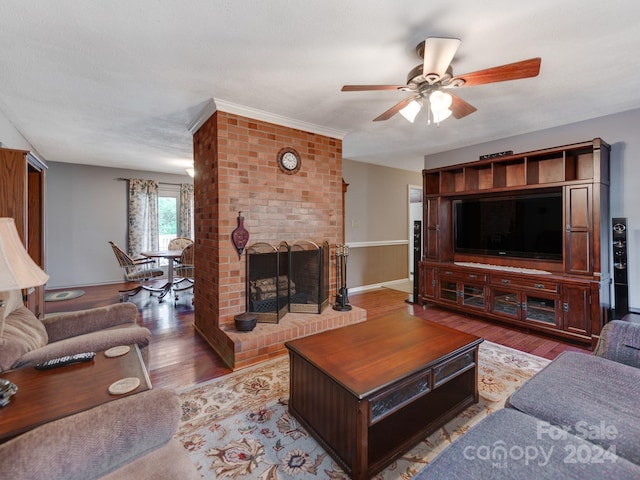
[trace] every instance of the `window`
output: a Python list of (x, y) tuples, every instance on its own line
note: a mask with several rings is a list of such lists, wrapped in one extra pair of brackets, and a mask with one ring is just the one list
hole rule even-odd
[(180, 189), (179, 185), (160, 184), (158, 190), (158, 228), (159, 250), (167, 250), (170, 241), (178, 236), (178, 232), (180, 205)]

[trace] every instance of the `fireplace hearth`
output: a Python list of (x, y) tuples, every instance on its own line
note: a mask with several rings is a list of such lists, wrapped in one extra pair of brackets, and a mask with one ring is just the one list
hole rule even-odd
[(257, 315), (258, 322), (267, 323), (277, 323), (288, 313), (311, 313), (320, 314), (329, 304), (329, 245), (326, 241), (320, 246), (313, 242), (304, 240), (288, 245), (285, 241), (276, 246), (263, 242), (256, 243), (247, 248), (247, 311)]

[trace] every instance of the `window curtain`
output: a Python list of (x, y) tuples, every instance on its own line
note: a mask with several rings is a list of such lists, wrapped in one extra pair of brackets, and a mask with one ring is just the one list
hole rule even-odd
[(194, 189), (193, 184), (183, 184), (180, 185), (180, 212), (179, 216), (180, 222), (178, 236), (190, 238), (190, 239), (194, 240), (194, 224), (193, 219), (194, 197)]
[(129, 179), (129, 237), (128, 242), (129, 254), (135, 258), (140, 256), (140, 252), (158, 250), (159, 246), (158, 231), (158, 182), (154, 180)]

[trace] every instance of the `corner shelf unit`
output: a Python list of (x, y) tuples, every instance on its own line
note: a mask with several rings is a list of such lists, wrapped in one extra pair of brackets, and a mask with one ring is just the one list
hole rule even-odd
[[(610, 146), (599, 137), (590, 141), (432, 169), (423, 170), (424, 209), (423, 256), (419, 266), (419, 303), (430, 302), (584, 342), (596, 343), (609, 306), (609, 282), (608, 242), (601, 240), (601, 234), (608, 232), (609, 210), (609, 164)], [(527, 193), (538, 191), (562, 191), (564, 232), (562, 260), (545, 260), (462, 254), (454, 252), (453, 201), (470, 196), (481, 198), (485, 195)], [(516, 270), (537, 269), (550, 274), (536, 275)], [(537, 285), (553, 284), (553, 290), (540, 289)], [(464, 299), (473, 297), (473, 303)], [(460, 267), (460, 263), (473, 265)]]

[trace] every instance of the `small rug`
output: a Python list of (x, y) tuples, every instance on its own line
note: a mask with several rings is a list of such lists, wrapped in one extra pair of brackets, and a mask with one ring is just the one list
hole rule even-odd
[(409, 294), (413, 293), (413, 283), (408, 280), (405, 281), (399, 282), (398, 282), (382, 285), (383, 288), (387, 288), (390, 289), (404, 292)]
[(45, 294), (44, 298), (46, 302), (52, 302), (66, 300), (74, 299), (84, 295), (85, 292), (82, 290), (68, 290), (66, 291), (50, 292)]
[[(271, 480), (316, 479), (346, 480), (350, 479), (335, 462), (288, 412), (286, 402), (288, 397), (289, 367), (288, 357), (281, 357), (183, 390), (180, 394), (183, 415), (177, 436), (189, 453), (192, 461), (205, 479), (256, 479)], [(379, 480), (408, 480), (456, 438), (493, 411), (504, 407), (504, 401), (531, 376), (548, 364), (548, 360), (493, 343), (484, 340), (479, 349), (479, 383), (480, 401), (437, 430), (372, 479)]]

